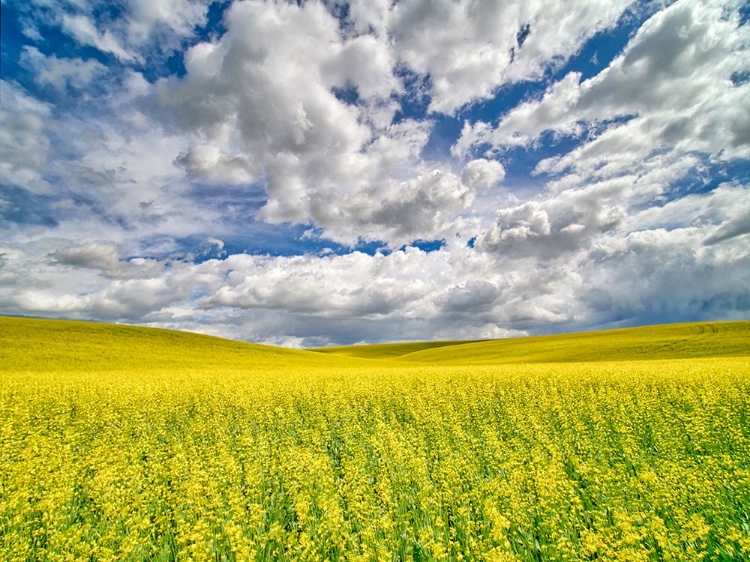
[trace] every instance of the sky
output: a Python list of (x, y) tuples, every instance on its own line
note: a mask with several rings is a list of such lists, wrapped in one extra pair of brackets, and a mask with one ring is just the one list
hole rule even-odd
[(277, 1), (243, 0), (1, 0), (0, 149), (0, 314), (93, 320), (180, 329), (269, 344), (302, 347), (387, 341), (495, 338), (673, 322), (750, 318), (750, 9), (743, 1), (519, 0)]

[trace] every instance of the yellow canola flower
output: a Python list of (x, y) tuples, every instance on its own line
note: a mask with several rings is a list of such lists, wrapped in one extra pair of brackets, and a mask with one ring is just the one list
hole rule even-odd
[(739, 559), (750, 556), (750, 536), (742, 507), (750, 504), (750, 363), (745, 357), (700, 359), (472, 366), (364, 361), (322, 355), (316, 366), (283, 354), (251, 366), (240, 361), (173, 370), (129, 364), (120, 371), (0, 370), (0, 560), (498, 560), (646, 560)]

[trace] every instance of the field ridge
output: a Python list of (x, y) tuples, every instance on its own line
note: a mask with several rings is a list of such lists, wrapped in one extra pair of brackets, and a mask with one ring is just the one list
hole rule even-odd
[(750, 356), (750, 321), (669, 324), (588, 332), (491, 340), (462, 340), (342, 346), (303, 350), (239, 341), (201, 334), (157, 328), (77, 321), (11, 317), (0, 317), (0, 371), (84, 370), (95, 371), (137, 369), (226, 369), (233, 370), (331, 368), (389, 364), (484, 365), (519, 363), (552, 363), (682, 359)]
[(0, 316), (0, 371), (122, 371), (130, 369), (249, 370), (287, 368), (324, 367), (334, 365), (349, 365), (353, 362), (367, 363), (359, 359), (333, 356), (326, 357), (311, 351), (240, 341), (196, 333), (159, 328), (81, 321)]
[(423, 363), (456, 364), (488, 364), (554, 362), (584, 362), (677, 359), (750, 356), (750, 321), (724, 321), (669, 324), (563, 334), (474, 341), (418, 342), (411, 344), (380, 344), (317, 349), (322, 352), (357, 357), (378, 358)]

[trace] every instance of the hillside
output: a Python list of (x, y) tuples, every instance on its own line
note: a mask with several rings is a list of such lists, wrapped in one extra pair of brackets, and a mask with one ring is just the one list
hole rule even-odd
[(468, 344), (481, 342), (487, 340), (454, 340), (450, 341), (438, 341), (391, 343), (379, 344), (340, 346), (334, 346), (322, 348), (318, 348), (311, 350), (320, 353), (353, 357), (373, 359), (396, 359), (417, 352), (451, 346)]
[(580, 560), (582, 552), (591, 560), (746, 560), (750, 554), (746, 506), (750, 504), (750, 435), (747, 430), (750, 397), (749, 322), (678, 325), (511, 340), (359, 346), (326, 353), (282, 349), (169, 330), (79, 322), (0, 318), (0, 461), (3, 471), (0, 499), (0, 560), (351, 560)]
[(612, 330), (555, 335), (468, 342), (456, 341), (385, 344), (317, 349), (321, 352), (374, 359), (379, 357), (413, 362), (461, 365), (550, 362), (575, 362), (732, 357), (750, 356), (750, 321), (737, 322), (709, 322), (659, 325)]
[(364, 367), (387, 362), (391, 364), (422, 363), (446, 365), (480, 365), (522, 363), (615, 361), (750, 356), (750, 322), (717, 322), (663, 325), (580, 333), (495, 340), (420, 342), (330, 347), (313, 350), (297, 350), (237, 341), (187, 332), (151, 328), (76, 321), (0, 317), (0, 371), (103, 371), (135, 369), (244, 370), (250, 369), (291, 370), (358, 366)]
[(312, 352), (243, 342), (187, 332), (152, 328), (77, 321), (0, 317), (0, 371), (103, 371), (137, 369), (141, 370), (182, 369), (210, 370), (219, 369), (234, 370), (321, 367), (333, 364), (348, 365), (352, 359), (321, 355)]

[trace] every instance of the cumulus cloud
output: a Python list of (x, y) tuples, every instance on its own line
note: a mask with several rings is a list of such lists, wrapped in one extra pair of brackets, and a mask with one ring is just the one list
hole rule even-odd
[(100, 31), (92, 20), (88, 17), (84, 15), (65, 15), (62, 19), (62, 29), (81, 44), (92, 46), (103, 52), (112, 54), (119, 59), (126, 62), (136, 60), (137, 56), (122, 46), (120, 41), (111, 31), (107, 30)]
[(589, 310), (594, 319), (614, 318), (625, 323), (634, 319), (646, 323), (693, 320), (709, 320), (718, 317), (745, 319), (750, 308), (750, 290), (744, 281), (750, 264), (750, 253), (739, 247), (721, 249), (710, 247), (700, 247), (701, 235), (700, 230), (688, 228), (669, 231), (658, 229), (633, 233), (622, 240), (613, 241), (591, 249), (594, 259), (586, 269), (586, 274), (576, 296)]
[[(345, 10), (341, 3), (238, 1), (215, 6), (223, 20), (204, 31), (210, 2), (191, 0), (132, 1), (115, 12), (96, 0), (13, 2), (27, 37), (17, 69), (3, 82), (0, 112), (0, 312), (89, 318), (192, 330), (276, 344), (306, 346), (367, 341), (481, 338), (649, 322), (747, 317), (750, 219), (747, 173), (750, 30), (736, 2), (681, 0), (663, 6), (589, 0), (582, 2), (353, 1)], [(585, 79), (570, 58), (595, 44), (600, 33), (625, 24), (634, 26), (626, 46), (598, 75)], [(504, 86), (527, 87), (540, 94), (510, 106)], [(59, 51), (41, 37), (48, 26), (73, 38)], [(477, 116), (455, 137), (465, 115)]]
[[(93, 242), (89, 244), (65, 247), (48, 254), (52, 261), (56, 264), (99, 271), (107, 279), (124, 279), (158, 277), (169, 262), (161, 263), (157, 260), (140, 258), (124, 259), (121, 255), (118, 247), (115, 243)], [(214, 239), (213, 243), (223, 247), (218, 240)]]
[(163, 43), (172, 40), (191, 35), (195, 27), (205, 22), (209, 5), (215, 0), (131, 0), (128, 5), (129, 11), (129, 17), (126, 24), (127, 36), (130, 43), (137, 45), (144, 44), (157, 34)]
[[(498, 246), (491, 251), (463, 246), (427, 252), (412, 247), (386, 254), (307, 255), (282, 257), (236, 254), (199, 263), (134, 259), (124, 261), (117, 248), (103, 242), (58, 249), (37, 258), (0, 249), (6, 255), (0, 285), (0, 301), (5, 311), (102, 318), (200, 330), (218, 334), (307, 345), (401, 339), (498, 337), (523, 333), (541, 326), (563, 330), (645, 318), (651, 321), (740, 316), (750, 305), (745, 279), (750, 254), (740, 235), (706, 246), (705, 239), (743, 215), (726, 204), (746, 200), (748, 187), (726, 185), (713, 192), (669, 203), (658, 209), (647, 209), (621, 221), (621, 237), (602, 234), (584, 218), (572, 223), (540, 205), (522, 205), (498, 217)], [(541, 244), (521, 252), (521, 246), (556, 232), (563, 242), (549, 250)], [(691, 222), (692, 226), (667, 229), (663, 225)], [(564, 239), (567, 231), (578, 243)], [(64, 275), (65, 283), (51, 281)]]
[[(19, 85), (1, 81), (2, 105), (0, 109), (0, 217), (19, 228), (38, 225), (53, 226), (56, 230), (47, 234), (56, 237), (69, 237), (69, 246), (101, 241), (112, 243), (126, 242), (134, 252), (142, 251), (139, 241), (163, 237), (170, 239), (204, 234), (206, 222), (221, 225), (217, 205), (196, 203), (192, 198), (192, 188), (185, 180), (185, 172), (174, 163), (188, 146), (185, 139), (166, 134), (153, 122), (144, 128), (137, 117), (141, 114), (131, 106), (121, 113), (101, 119), (85, 119), (60, 112), (53, 104), (41, 102), (31, 97)], [(7, 231), (6, 239), (10, 240), (12, 231)], [(155, 246), (154, 253), (165, 251)], [(211, 234), (220, 234), (220, 226)]]
[[(431, 168), (420, 161), (421, 152), (429, 139), (431, 123), (407, 119), (391, 124), (395, 106), (386, 99), (403, 87), (393, 71), (395, 62), (390, 44), (374, 35), (341, 36), (338, 21), (318, 2), (303, 5), (248, 2), (233, 4), (226, 16), (227, 32), (219, 41), (198, 43), (186, 55), (186, 77), (162, 79), (155, 86), (156, 111), (169, 111), (174, 129), (194, 138), (189, 149), (177, 161), (190, 175), (207, 183), (263, 184), (268, 198), (258, 216), (272, 223), (313, 221), (331, 239), (352, 245), (359, 239), (379, 240), (397, 246), (419, 238), (440, 237), (471, 202), (474, 192), (503, 180), (504, 170), (499, 163), (480, 159), (468, 164), (460, 177), (441, 166)], [(352, 104), (336, 97), (336, 88), (354, 87), (362, 103)]]
[(462, 177), (462, 182), (471, 188), (486, 189), (502, 181), (505, 176), (505, 171), (503, 166), (499, 162), (492, 160), (492, 161), (482, 158), (478, 158), (467, 163), (463, 170)]
[(555, 197), (532, 201), (498, 211), (493, 225), (478, 237), (475, 246), (478, 250), (498, 252), (504, 255), (534, 257), (545, 260), (559, 257), (564, 254), (577, 251), (588, 246), (593, 238), (617, 229), (628, 212), (620, 197), (626, 185), (604, 182), (576, 190), (568, 190)]
[(0, 183), (8, 187), (15, 186), (36, 193), (47, 194), (51, 192), (51, 187), (39, 170), (46, 162), (50, 146), (49, 138), (45, 130), (45, 122), (51, 111), (50, 106), (26, 95), (17, 85), (0, 79), (0, 97), (2, 101), (0, 108)]
[(406, 273), (394, 271), (392, 265), (396, 258), (388, 258), (382, 255), (374, 257), (355, 252), (346, 256), (321, 258), (310, 256), (271, 259), (234, 257), (229, 261), (233, 268), (228, 284), (214, 294), (199, 301), (202, 307), (227, 306), (242, 308), (261, 308), (282, 309), (303, 314), (315, 314), (327, 317), (350, 317), (387, 316), (406, 307), (410, 302), (413, 307), (415, 298), (423, 293), (414, 285), (406, 286), (398, 280)]
[(724, 185), (715, 191), (710, 206), (695, 213), (697, 219), (709, 224), (715, 224), (717, 229), (703, 240), (705, 245), (715, 244), (750, 234), (750, 191)]
[(20, 14), (24, 35), (35, 41), (43, 41), (44, 28), (58, 28), (81, 46), (92, 47), (126, 64), (145, 63), (147, 57), (156, 53), (170, 52), (180, 47), (183, 41), (194, 33), (195, 28), (205, 23), (209, 6), (214, 0), (131, 0), (114, 9), (111, 3), (99, 0), (8, 0)]
[[(440, 0), (408, 0), (396, 4), (389, 16), (388, 28), (393, 37), (399, 59), (416, 73), (430, 76), (430, 111), (450, 114), (468, 103), (492, 97), (499, 86), (540, 78), (551, 69), (561, 67), (569, 57), (578, 51), (585, 41), (599, 32), (614, 26), (632, 1), (589, 0), (572, 3), (561, 2), (523, 1), (497, 2), (492, 0), (479, 2)], [(378, 21), (369, 11), (361, 16), (359, 10), (354, 17)]]
[(247, 157), (241, 154), (226, 155), (222, 153), (218, 146), (207, 144), (196, 144), (189, 147), (187, 151), (181, 153), (175, 162), (187, 172), (190, 177), (213, 184), (219, 184), (223, 183), (237, 185), (244, 185), (253, 183), (257, 178), (257, 171)]
[(22, 62), (31, 67), (34, 72), (36, 83), (43, 85), (49, 85), (60, 91), (64, 91), (68, 87), (80, 89), (88, 86), (96, 76), (106, 73), (106, 67), (97, 61), (93, 60), (84, 60), (76, 58), (59, 58), (54, 55), (46, 56), (34, 47), (26, 47), (21, 58)]
[[(181, 79), (165, 79), (156, 84), (155, 93), (160, 111), (170, 111), (176, 129), (196, 136), (194, 144), (181, 162), (193, 173), (205, 180), (250, 182), (266, 178), (269, 200), (265, 214), (270, 221), (301, 221), (305, 220), (304, 197), (310, 183), (345, 175), (349, 165), (362, 166), (359, 150), (372, 137), (369, 128), (358, 121), (358, 111), (337, 99), (331, 88), (345, 85), (346, 80), (358, 81), (356, 76), (326, 74), (324, 67), (338, 68), (334, 63), (345, 47), (338, 33), (338, 23), (320, 4), (309, 3), (302, 6), (245, 2), (232, 5), (226, 17), (228, 32), (217, 43), (201, 43), (191, 48), (186, 57), (187, 75)], [(363, 69), (355, 66), (361, 77), (369, 76), (369, 67), (366, 63)]]
[[(500, 272), (492, 256), (470, 250), (425, 252), (411, 247), (385, 255), (358, 253), (320, 258), (312, 255), (284, 257), (234, 255), (197, 264), (181, 262), (159, 263), (131, 260), (125, 263), (114, 246), (107, 244), (92, 244), (49, 252), (53, 259), (39, 259), (28, 269), (34, 255), (10, 255), (8, 269), (26, 277), (23, 287), (0, 287), (0, 299), (5, 310), (27, 313), (48, 314), (64, 313), (73, 317), (97, 317), (112, 320), (185, 326), (207, 316), (215, 320), (215, 329), (228, 336), (233, 328), (232, 317), (248, 323), (247, 330), (257, 330), (256, 335), (274, 333), (269, 314), (273, 311), (286, 337), (299, 338), (307, 345), (329, 341), (351, 342), (368, 339), (443, 337), (482, 337), (523, 332), (523, 327), (539, 319), (560, 318), (558, 307), (546, 295), (552, 279), (547, 273), (523, 279), (517, 287), (513, 276)], [(63, 274), (66, 269), (67, 286), (48, 282)], [(330, 332), (326, 341), (320, 340), (323, 325)], [(539, 293), (534, 287), (538, 280), (543, 290)], [(387, 331), (377, 337), (377, 326)]]
[(641, 27), (622, 53), (600, 74), (582, 82), (580, 73), (571, 73), (549, 87), (541, 99), (524, 102), (504, 116), (495, 128), (482, 121), (465, 127), (453, 151), (463, 155), (474, 145), (487, 145), (498, 148), (534, 143), (546, 130), (563, 135), (579, 135), (588, 130), (597, 137), (563, 156), (539, 162), (538, 172), (558, 173), (571, 169), (591, 175), (603, 167), (611, 175), (658, 150), (672, 150), (682, 153), (700, 151), (721, 159), (746, 158), (750, 155), (750, 105), (750, 83), (737, 83), (732, 77), (750, 70), (750, 29), (741, 24), (736, 2), (715, 3), (698, 0), (682, 0), (655, 14)]
[(448, 235), (452, 229), (452, 219), (469, 206), (473, 199), (473, 190), (452, 172), (439, 170), (430, 171), (405, 181), (387, 180), (373, 184), (336, 205), (332, 205), (325, 197), (317, 197), (313, 204), (314, 215), (322, 224), (334, 225), (334, 233), (329, 234), (334, 240), (338, 239), (344, 243), (356, 238), (385, 240), (396, 246), (402, 245), (416, 239), (428, 239)]
[(83, 246), (69, 247), (56, 251), (51, 255), (57, 263), (94, 269), (99, 269), (107, 273), (115, 271), (119, 268), (120, 264), (119, 252), (117, 246), (112, 243), (94, 243)]
[[(539, 161), (535, 173), (557, 175), (535, 199), (498, 210), (494, 223), (476, 239), (476, 249), (513, 257), (532, 257), (546, 263), (566, 255), (573, 256), (594, 246), (662, 228), (675, 229), (701, 220), (707, 246), (745, 234), (747, 225), (745, 204), (728, 204), (726, 193), (746, 193), (741, 189), (719, 189), (707, 197), (680, 197), (674, 186), (691, 174), (700, 173), (710, 161), (747, 159), (750, 139), (737, 132), (744, 130), (749, 112), (739, 115), (750, 90), (732, 77), (748, 70), (748, 27), (741, 25), (736, 3), (717, 4), (683, 0), (655, 14), (643, 24), (622, 53), (600, 74), (582, 82), (579, 73), (571, 73), (549, 87), (540, 99), (523, 102), (503, 117), (495, 128), (485, 122), (466, 124), (452, 151), (463, 157), (484, 145), (496, 150), (537, 145), (545, 133), (583, 137), (579, 145), (566, 153)], [(718, 217), (694, 205), (711, 200), (714, 214), (720, 208), (735, 209)], [(677, 203), (667, 202), (677, 196)]]

